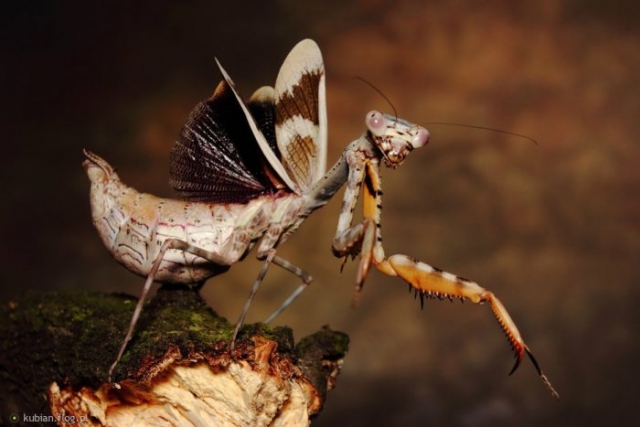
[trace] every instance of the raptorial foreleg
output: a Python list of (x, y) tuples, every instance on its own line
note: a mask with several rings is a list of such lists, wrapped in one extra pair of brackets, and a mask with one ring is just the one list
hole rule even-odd
[[(353, 214), (357, 201), (359, 192), (366, 176), (365, 171), (369, 167), (371, 162), (375, 162), (376, 169), (378, 164), (376, 159), (368, 159), (361, 153), (356, 151), (347, 153), (345, 159), (349, 167), (348, 178), (336, 231), (332, 245), (332, 251), (335, 256), (343, 259), (341, 269), (349, 257), (354, 258), (362, 253), (363, 239), (365, 232), (365, 227), (369, 226), (371, 221), (367, 218), (361, 223), (352, 226), (353, 218)], [(361, 266), (366, 265), (367, 270), (370, 260), (371, 252), (363, 254)], [(362, 287), (363, 281), (358, 280), (357, 289), (356, 297)], [(362, 271), (359, 269), (358, 277), (360, 278)], [(356, 298), (353, 299), (354, 306), (356, 302)], [(364, 274), (366, 277), (366, 270)]]
[(412, 287), (423, 303), (425, 297), (466, 299), (478, 304), (489, 303), (493, 313), (505, 334), (516, 356), (516, 360), (510, 374), (514, 372), (527, 354), (544, 383), (555, 397), (559, 396), (539, 366), (505, 307), (495, 295), (474, 282), (436, 268), (405, 255), (398, 254), (386, 257), (382, 245), (380, 226), (381, 196), (380, 181), (377, 162), (366, 162), (363, 179), (363, 222), (339, 231), (334, 240), (334, 252), (342, 255), (352, 254), (356, 247), (360, 254), (360, 261), (357, 274), (356, 284), (355, 303), (363, 286), (366, 276), (372, 265), (384, 274), (400, 277)]
[(539, 366), (535, 358), (526, 344), (514, 322), (502, 303), (492, 292), (485, 289), (474, 282), (436, 268), (405, 255), (391, 255), (382, 261), (374, 260), (374, 264), (378, 270), (386, 274), (400, 277), (416, 290), (422, 301), (424, 297), (433, 298), (454, 298), (467, 299), (476, 304), (489, 303), (495, 317), (506, 336), (515, 354), (516, 360), (514, 365), (509, 374), (510, 375), (517, 369), (526, 353), (530, 359), (539, 375), (554, 397), (560, 397)]

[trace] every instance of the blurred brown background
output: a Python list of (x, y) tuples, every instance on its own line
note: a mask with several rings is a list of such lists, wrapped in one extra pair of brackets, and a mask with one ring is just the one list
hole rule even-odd
[[(413, 154), (398, 171), (385, 170), (383, 228), (387, 253), (404, 253), (477, 281), (500, 296), (563, 399), (557, 403), (548, 395), (528, 361), (510, 378), (512, 355), (487, 306), (429, 301), (422, 312), (401, 281), (372, 272), (357, 310), (349, 308), (355, 275), (353, 262), (340, 274), (340, 262), (329, 253), (341, 198), (311, 217), (280, 253), (314, 274), (316, 282), (277, 322), (293, 326), (299, 338), (326, 324), (349, 333), (353, 344), (336, 388), (316, 426), (535, 426), (636, 425), (639, 372), (637, 365), (640, 274), (637, 267), (640, 242), (640, 146), (636, 139), (640, 131), (640, 8), (633, 2), (547, 0), (535, 2), (485, 1), (281, 1), (240, 2), (198, 1), (163, 6), (155, 2), (14, 2), (1, 5), (0, 46), (1, 211), (0, 224), (0, 296), (6, 301), (23, 290), (79, 289), (139, 292), (143, 282), (112, 261), (91, 226), (88, 202), (88, 181), (80, 165), (85, 146), (117, 165), (124, 180), (138, 189), (168, 197), (168, 151), (191, 108), (212, 91), (220, 78), (213, 57), (219, 57), (246, 97), (260, 85), (273, 83), (282, 59), (298, 40), (312, 36), (323, 50), (328, 76), (330, 163), (336, 160), (343, 147), (363, 131), (363, 118), (368, 109), (390, 109), (377, 93), (351, 78), (362, 75), (390, 97), (400, 116), (430, 128), (433, 142)], [(210, 280), (204, 291), (212, 307), (235, 321), (260, 265), (250, 258), (227, 274)], [(292, 276), (272, 268), (248, 319), (261, 320), (298, 284)], [(486, 131), (428, 124), (437, 120), (487, 126), (529, 134), (538, 144)]]

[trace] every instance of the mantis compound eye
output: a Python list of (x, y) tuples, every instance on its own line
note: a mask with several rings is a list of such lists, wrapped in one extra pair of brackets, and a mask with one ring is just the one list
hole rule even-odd
[(387, 120), (382, 113), (374, 110), (368, 113), (365, 121), (366, 125), (370, 132), (376, 136), (383, 136), (384, 132), (387, 127)]
[(429, 142), (430, 136), (428, 130), (422, 127), (417, 127), (416, 131), (411, 140), (411, 145), (415, 148), (420, 148), (424, 146)]

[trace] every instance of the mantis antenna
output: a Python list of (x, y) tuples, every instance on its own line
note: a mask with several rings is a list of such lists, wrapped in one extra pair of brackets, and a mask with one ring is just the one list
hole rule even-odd
[[(521, 138), (531, 141), (534, 145), (538, 146), (537, 140), (526, 135), (501, 129), (478, 125), (465, 124), (452, 122), (427, 122), (424, 124), (431, 125), (458, 126), (463, 127), (491, 131)], [(397, 111), (395, 107), (388, 97), (376, 86), (364, 78), (359, 76), (354, 76), (353, 79), (357, 80), (367, 85), (379, 94), (389, 105), (393, 111), (396, 118), (398, 117)]]

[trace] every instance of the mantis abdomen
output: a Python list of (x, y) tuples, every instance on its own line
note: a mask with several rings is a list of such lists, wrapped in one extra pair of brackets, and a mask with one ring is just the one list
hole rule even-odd
[(94, 154), (87, 152), (87, 160), (83, 163), (91, 182), (91, 204), (93, 221), (103, 242), (113, 257), (131, 271), (144, 277), (148, 276), (155, 260), (157, 260), (163, 245), (169, 239), (175, 239), (210, 253), (217, 261), (213, 262), (187, 251), (168, 248), (163, 256), (153, 280), (160, 282), (182, 284), (198, 283), (223, 272), (244, 256), (267, 230), (273, 214), (273, 199), (257, 198), (246, 204), (218, 204), (196, 203), (173, 199), (164, 199), (148, 194), (139, 192), (123, 183), (114, 170), (106, 161)]

